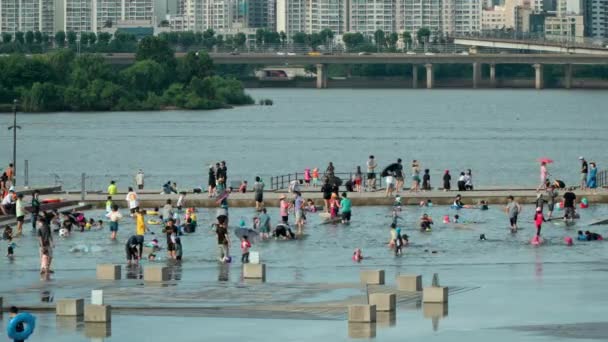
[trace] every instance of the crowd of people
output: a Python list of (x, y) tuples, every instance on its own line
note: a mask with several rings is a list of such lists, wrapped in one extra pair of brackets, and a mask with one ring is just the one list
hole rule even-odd
[[(347, 192), (379, 191), (380, 187), (378, 180), (382, 176), (385, 180), (385, 195), (395, 198), (389, 245), (395, 250), (395, 255), (401, 255), (404, 247), (408, 246), (409, 238), (399, 226), (400, 191), (404, 189), (406, 178), (401, 158), (380, 171), (375, 157), (371, 155), (366, 163), (367, 173), (363, 174), (361, 167), (357, 166), (354, 174), (344, 185), (347, 191), (341, 191), (342, 182), (336, 176), (336, 169), (333, 163), (329, 163), (323, 174), (316, 168), (306, 168), (302, 185), (297, 181), (290, 183), (289, 194), (281, 195), (277, 204), (280, 218), (274, 226), (264, 203), (265, 184), (260, 177), (256, 177), (252, 187), (245, 181), (241, 181), (238, 192), (253, 191), (256, 210), (251, 229), (242, 223), (240, 229), (249, 230), (239, 235), (242, 263), (248, 262), (251, 247), (257, 236), (262, 240), (273, 239), (296, 239), (303, 236), (308, 214), (319, 212), (323, 222), (348, 224), (352, 218), (352, 203)], [(196, 210), (186, 205), (187, 192), (178, 192), (176, 183), (169, 181), (162, 186), (162, 194), (179, 194), (175, 208), (169, 199), (161, 209), (147, 210), (140, 207), (138, 191), (144, 189), (144, 173), (140, 168), (135, 176), (135, 187), (129, 187), (125, 199), (129, 213), (135, 224), (135, 233), (126, 240), (125, 251), (128, 264), (136, 264), (141, 260), (147, 247), (147, 260), (155, 260), (161, 247), (156, 238), (146, 244), (145, 236), (150, 230), (147, 225), (163, 225), (161, 231), (166, 237), (167, 258), (178, 261), (183, 258), (182, 235), (195, 232), (197, 223)], [(11, 163), (0, 179), (0, 188), (3, 193), (0, 209), (4, 215), (15, 215), (17, 224), (15, 230), (7, 225), (4, 230), (2, 238), (8, 242), (7, 253), (10, 258), (16, 253), (14, 239), (22, 236), (26, 213), (31, 214), (32, 228), (37, 234), (39, 248), (41, 273), (52, 273), (51, 264), (53, 257), (54, 242), (53, 237), (55, 233), (64, 238), (76, 231), (82, 232), (104, 228), (104, 220), (87, 219), (82, 212), (42, 211), (39, 191), (33, 191), (27, 211), (24, 196), (14, 190), (14, 169)], [(543, 223), (552, 219), (556, 207), (564, 210), (564, 220), (571, 224), (578, 216), (576, 211), (577, 197), (571, 189), (567, 189), (560, 198), (559, 189), (563, 188), (557, 181), (551, 182), (548, 168), (549, 160), (542, 160), (540, 168), (540, 183), (533, 218), (536, 229), (535, 241), (539, 242)], [(213, 226), (218, 246), (218, 261), (231, 262), (230, 250), (231, 240), (228, 227), (229, 219), (228, 199), (234, 188), (226, 186), (228, 177), (226, 161), (210, 164), (207, 192), (208, 198), (214, 198), (217, 206), (216, 221)], [(117, 240), (120, 222), (125, 218), (112, 198), (118, 194), (116, 181), (111, 181), (107, 189), (106, 218), (109, 223), (110, 239)], [(419, 161), (413, 160), (411, 164), (411, 192), (432, 190), (430, 169), (422, 169)], [(597, 165), (580, 157), (581, 165), (580, 189), (594, 189), (597, 185)], [(509, 226), (514, 234), (518, 229), (518, 220), (523, 208), (511, 195), (504, 210), (509, 219)], [(474, 189), (472, 171), (469, 169), (460, 173), (456, 181), (457, 191), (469, 191)], [(317, 207), (312, 199), (303, 199), (302, 188), (319, 188), (323, 199), (323, 207)], [(483, 200), (476, 206), (464, 205), (459, 194), (451, 207), (455, 209), (487, 209), (487, 203)], [(420, 232), (431, 232), (434, 221), (425, 213), (420, 219)], [(444, 170), (442, 190), (452, 191), (452, 177), (449, 170)], [(578, 237), (584, 236), (586, 240), (602, 240), (601, 235), (588, 231)], [(448, 218), (447, 223), (459, 223), (459, 214), (452, 219)], [(422, 201), (421, 206), (432, 206), (432, 201)], [(159, 217), (159, 221), (152, 218), (146, 222), (146, 217)], [(356, 257), (362, 259), (361, 250)]]

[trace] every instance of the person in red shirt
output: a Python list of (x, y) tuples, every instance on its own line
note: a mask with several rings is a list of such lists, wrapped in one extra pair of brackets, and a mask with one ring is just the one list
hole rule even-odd
[(247, 236), (243, 236), (241, 242), (242, 257), (241, 259), (242, 263), (249, 263), (249, 249), (251, 248), (251, 244)]

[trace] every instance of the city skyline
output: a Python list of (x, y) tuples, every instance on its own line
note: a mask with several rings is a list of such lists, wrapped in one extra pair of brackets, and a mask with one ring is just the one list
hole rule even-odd
[(433, 35), (460, 36), (492, 30), (506, 30), (568, 38), (596, 37), (605, 38), (608, 32), (608, 0), (366, 0), (118, 0), (0, 0), (0, 33), (38, 31), (51, 35), (58, 31), (81, 33), (86, 32), (114, 32), (117, 28), (150, 27), (155, 34), (170, 31), (189, 31), (200, 32), (210, 29), (223, 34), (230, 35), (241, 32), (251, 36), (260, 28), (285, 33), (289, 40), (298, 32), (310, 34), (330, 29), (338, 40), (345, 33), (359, 32), (370, 37), (378, 30), (390, 33), (416, 32), (421, 28), (428, 28)]

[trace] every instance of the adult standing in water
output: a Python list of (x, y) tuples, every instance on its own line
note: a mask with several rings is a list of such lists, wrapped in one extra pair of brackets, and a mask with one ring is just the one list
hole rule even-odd
[(538, 187), (537, 186), (537, 191), (538, 193), (541, 189), (545, 189), (546, 191), (546, 183), (548, 175), (547, 164), (545, 161), (542, 161), (540, 167), (540, 183)]
[(135, 179), (136, 185), (138, 190), (143, 190), (144, 188), (144, 173), (142, 169), (139, 169), (135, 177)]
[(547, 218), (551, 220), (552, 216), (554, 210), (556, 198), (558, 197), (558, 192), (555, 188), (555, 186), (551, 184), (547, 189), (546, 192), (547, 198), (548, 214)]
[(304, 219), (303, 207), (304, 209), (304, 201), (299, 191), (296, 191), (295, 194), (294, 207), (295, 219), (297, 228), (297, 232), (298, 236), (303, 234)]
[(347, 197), (347, 193), (343, 191), (342, 196), (342, 198), (340, 203), (340, 207), (342, 212), (342, 224), (346, 224), (350, 223), (351, 217), (352, 204), (351, 200)]
[(580, 183), (581, 190), (585, 190), (587, 188), (588, 168), (588, 164), (584, 157), (580, 155), (579, 159), (581, 163)]
[(370, 155), (368, 160), (367, 163), (367, 187), (368, 191), (375, 191), (376, 189), (376, 175), (375, 170), (377, 166), (374, 155)]
[[(41, 268), (40, 272), (41, 274), (46, 272), (53, 273), (51, 269), (51, 263), (52, 261), (54, 244), (50, 227), (46, 220), (44, 216), (39, 216), (37, 225), (38, 229), (37, 233), (39, 245), (40, 262)], [(48, 257), (48, 261), (45, 263), (43, 259), (44, 254)]]
[(255, 181), (253, 188), (256, 206), (256, 211), (260, 211), (264, 206), (263, 197), (264, 188), (264, 184), (259, 176), (256, 176)]
[(513, 196), (509, 196), (508, 199), (508, 203), (505, 208), (505, 212), (506, 212), (509, 218), (512, 233), (516, 233), (518, 229), (517, 221), (519, 213), (520, 214), (522, 210), (522, 209), (521, 205), (516, 201), (515, 200)]
[(576, 196), (570, 189), (565, 192), (563, 196), (564, 202), (564, 221), (568, 222), (573, 223), (576, 215), (575, 210), (576, 200)]
[(31, 218), (32, 228), (35, 233), (35, 231), (41, 205), (39, 199), (40, 192), (39, 190), (35, 190), (32, 195), (31, 206)]
[(327, 214), (329, 211), (329, 200), (331, 199), (332, 191), (332, 186), (329, 182), (329, 178), (325, 177), (324, 182), (321, 188), (321, 192), (323, 193), (324, 206), (324, 210)]
[(208, 197), (211, 198), (215, 196), (216, 180), (216, 172), (212, 163), (209, 167), (208, 174)]

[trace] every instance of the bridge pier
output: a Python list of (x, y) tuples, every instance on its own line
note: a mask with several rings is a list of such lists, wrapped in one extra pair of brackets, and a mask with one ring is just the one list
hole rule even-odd
[(543, 71), (543, 65), (538, 63), (533, 65), (533, 66), (535, 70), (535, 88), (538, 89), (543, 89), (544, 84)]
[(428, 89), (432, 89), (433, 87), (433, 65), (429, 63), (430, 64), (425, 64), (426, 72), (426, 88)]
[(496, 86), (496, 65), (494, 64), (490, 64), (490, 86), (493, 88), (497, 87)]
[(417, 64), (413, 64), (412, 67), (412, 88), (414, 89), (418, 88), (418, 66)]
[(572, 76), (573, 72), (572, 68), (572, 64), (566, 64), (565, 67), (565, 77), (564, 84), (566, 89), (570, 89), (572, 86)]
[(327, 66), (324, 64), (317, 64), (316, 66), (317, 70), (316, 75), (317, 76), (316, 81), (316, 88), (318, 89), (322, 89), (327, 88)]
[(477, 62), (474, 62), (473, 65), (473, 88), (478, 88), (480, 85), (482, 76), (481, 63)]

